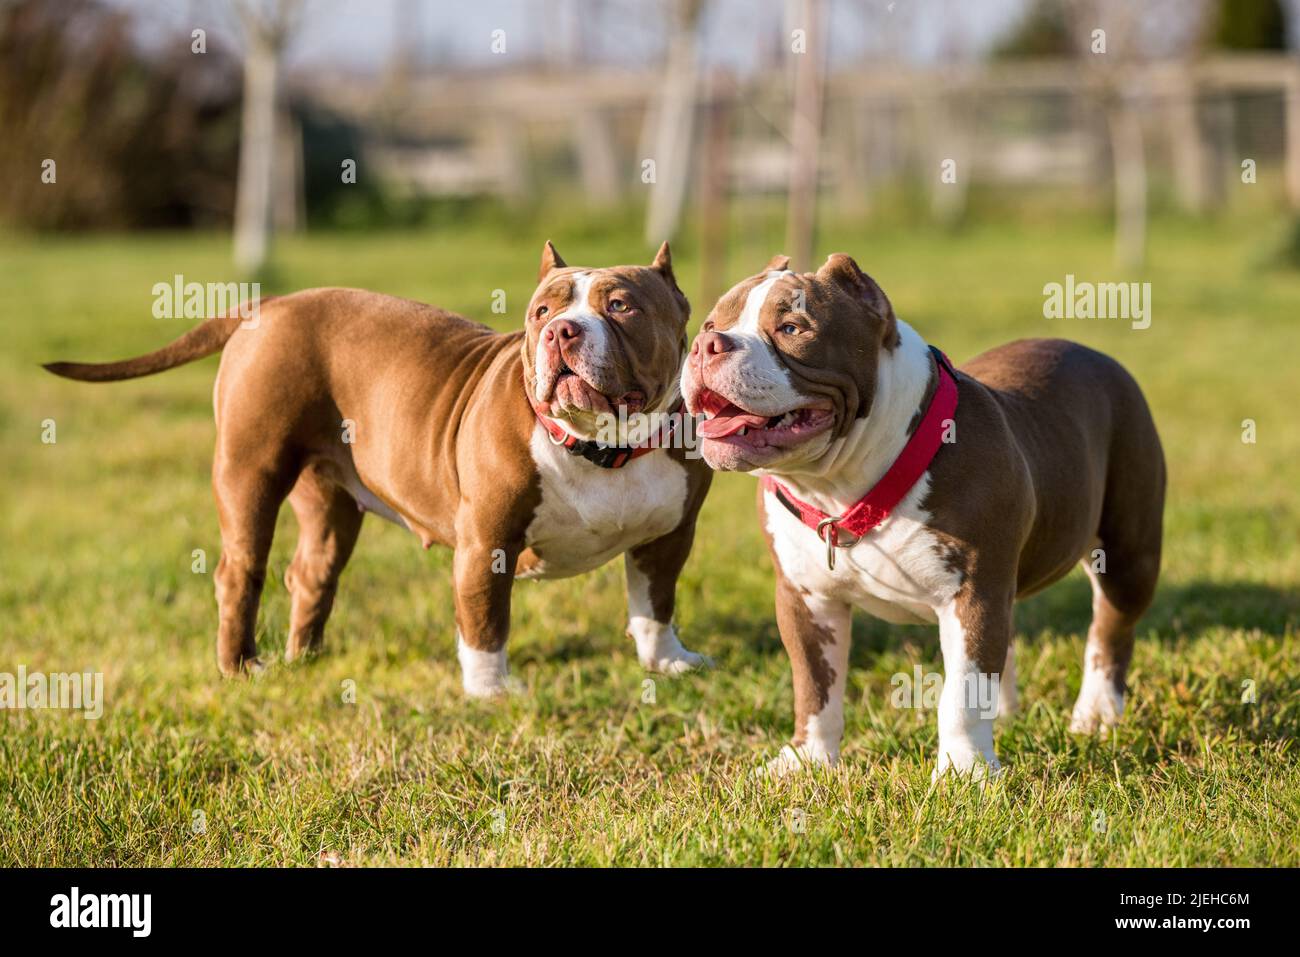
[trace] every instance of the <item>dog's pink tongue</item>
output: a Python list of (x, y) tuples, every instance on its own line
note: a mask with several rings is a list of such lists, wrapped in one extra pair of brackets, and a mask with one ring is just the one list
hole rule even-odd
[(699, 434), (707, 438), (716, 439), (731, 435), (746, 427), (763, 427), (769, 418), (748, 412), (733, 404), (728, 404), (725, 408), (699, 425), (698, 430)]

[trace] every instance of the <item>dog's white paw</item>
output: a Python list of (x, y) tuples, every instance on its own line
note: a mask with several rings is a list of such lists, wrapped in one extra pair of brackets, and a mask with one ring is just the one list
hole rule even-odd
[(286, 646), (282, 661), (288, 665), (304, 663), (320, 655), (321, 647), (301, 646), (290, 644)]
[(488, 701), (501, 700), (509, 696), (511, 689), (509, 679), (504, 676), (487, 680), (472, 680), (466, 675), (461, 683), (466, 697), (478, 700)]
[(1074, 706), (1069, 728), (1072, 733), (1091, 734), (1107, 731), (1118, 723), (1123, 713), (1124, 697), (1114, 686), (1113, 682), (1099, 670), (1086, 670), (1078, 699)]
[(464, 687), (464, 693), (471, 699), (488, 702), (500, 702), (512, 697), (520, 696), (524, 690), (522, 683), (513, 676), (507, 676), (503, 681), (493, 684), (469, 686), (467, 683)]
[(754, 773), (761, 778), (780, 779), (797, 772), (810, 770), (818, 767), (831, 768), (837, 759), (820, 748), (813, 747), (805, 743), (797, 746), (789, 745), (784, 746), (777, 756), (761, 765)]
[(628, 634), (635, 641), (639, 662), (649, 672), (672, 676), (713, 666), (712, 660), (706, 656), (690, 651), (683, 646), (677, 636), (674, 626), (642, 617), (634, 617), (629, 621)]
[(1004, 770), (993, 752), (986, 754), (974, 748), (956, 748), (942, 751), (931, 777), (931, 783), (937, 783), (946, 776), (968, 779), (981, 783), (993, 780), (1001, 776)]
[(1106, 711), (1093, 708), (1081, 708), (1077, 703), (1071, 715), (1071, 721), (1069, 727), (1071, 733), (1086, 735), (1105, 734), (1119, 722), (1119, 716)]
[(511, 692), (511, 682), (507, 674), (507, 661), (504, 647), (496, 652), (476, 649), (468, 645), (458, 633), (457, 638), (457, 652), (462, 671), (462, 683), (465, 694), (472, 698), (492, 700), (506, 697)]
[(713, 667), (713, 661), (708, 656), (692, 652), (682, 647), (675, 655), (640, 660), (642, 665), (649, 672), (673, 676), (683, 674), (690, 671), (699, 670)]

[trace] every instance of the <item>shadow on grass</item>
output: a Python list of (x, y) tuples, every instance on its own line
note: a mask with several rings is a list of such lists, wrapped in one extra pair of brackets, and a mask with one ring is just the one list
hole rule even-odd
[[(1280, 639), (1300, 624), (1300, 592), (1253, 582), (1194, 581), (1160, 586), (1152, 607), (1139, 623), (1139, 634), (1145, 638), (1153, 632), (1159, 642), (1172, 642), (1182, 637), (1197, 637), (1215, 627), (1256, 631)], [(1091, 619), (1091, 588), (1085, 576), (1075, 574), (1016, 606), (1016, 633), (1031, 638), (1044, 632), (1085, 635)], [(741, 609), (731, 608), (726, 616), (705, 610), (696, 618), (692, 630), (701, 634), (716, 635), (743, 642), (746, 651), (767, 654), (784, 653), (771, 606), (765, 603)], [(854, 615), (851, 660), (852, 667), (870, 667), (877, 656), (909, 642), (920, 646), (929, 654), (938, 655), (938, 638), (935, 626), (902, 626), (886, 623), (859, 611)]]
[[(1145, 636), (1154, 631), (1160, 641), (1172, 641), (1184, 636), (1192, 637), (1215, 627), (1258, 631), (1272, 637), (1282, 637), (1300, 622), (1300, 595), (1297, 591), (1253, 582), (1192, 581), (1159, 585), (1154, 602), (1139, 624), (1139, 633)], [(1017, 632), (1031, 636), (1043, 631), (1085, 634), (1091, 619), (1092, 588), (1084, 577), (1073, 575), (1018, 606), (1016, 614)]]

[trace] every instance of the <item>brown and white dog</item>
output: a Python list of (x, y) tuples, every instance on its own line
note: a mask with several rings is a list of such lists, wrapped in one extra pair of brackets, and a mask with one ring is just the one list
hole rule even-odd
[(1137, 384), (1114, 360), (1078, 344), (1056, 339), (1021, 340), (993, 349), (955, 370), (894, 312), (884, 292), (846, 255), (836, 254), (815, 273), (792, 273), (784, 256), (733, 288), (717, 303), (692, 347), (682, 379), (688, 409), (710, 416), (700, 427), (703, 457), (715, 468), (760, 474), (759, 513), (775, 564), (778, 627), (792, 664), (795, 696), (794, 739), (768, 767), (779, 774), (805, 763), (835, 764), (840, 752), (852, 606), (894, 623), (938, 623), (945, 678), (938, 704), (939, 754), (935, 775), (952, 768), (981, 775), (996, 768), (992, 718), (1015, 707), (1012, 604), (1061, 578), (1083, 559), (1095, 593), (1081, 688), (1071, 727), (1087, 733), (1120, 717), (1136, 622), (1152, 600), (1160, 563), (1165, 467), (1155, 425)]
[(315, 289), (264, 302), (256, 326), (242, 327), (239, 315), (210, 319), (154, 354), (108, 364), (53, 363), (50, 372), (80, 380), (109, 382), (157, 372), (223, 350), (213, 399), (218, 432), (212, 477), (222, 537), (222, 553), (215, 577), (220, 616), (216, 654), (221, 672), (231, 676), (256, 665), (255, 620), (277, 513), (287, 496), (300, 524), (299, 540), (285, 580), (293, 598), (287, 659), (319, 648), (339, 579), (368, 511), (415, 532), (426, 548), (435, 543), (454, 547), (455, 618), (464, 689), (475, 697), (504, 692), (512, 578), (560, 578), (584, 573), (625, 553), (630, 636), (644, 667), (675, 674), (705, 661), (681, 645), (672, 622), (677, 578), (691, 548), (696, 518), (711, 479), (707, 465), (675, 448), (612, 450), (593, 441), (603, 413), (668, 411), (677, 406), (690, 306), (674, 280), (667, 243), (648, 267), (570, 268), (547, 242), (523, 331), (503, 334), (422, 303), (354, 289)]

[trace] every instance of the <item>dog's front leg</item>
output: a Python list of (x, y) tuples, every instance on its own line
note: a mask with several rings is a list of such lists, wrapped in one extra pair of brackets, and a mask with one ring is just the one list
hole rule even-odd
[(804, 590), (781, 574), (778, 565), (776, 607), (779, 631), (791, 664), (795, 702), (794, 734), (791, 741), (765, 769), (779, 776), (803, 766), (814, 764), (833, 766), (838, 760), (844, 725), (843, 703), (851, 640), (851, 606), (844, 602)]
[(506, 645), (509, 631), (511, 596), (515, 564), (521, 549), (518, 544), (495, 542), (478, 535), (459, 537), (454, 555), (455, 608), (457, 627), (457, 647), (465, 694), (473, 697), (490, 698), (505, 695), (507, 670)]
[(1005, 667), (1012, 628), (1011, 621), (1012, 596), (971, 588), (939, 612), (940, 639), (945, 675), (938, 707), (939, 754), (934, 776), (936, 780), (949, 770), (970, 774), (977, 780), (1000, 769), (994, 750), (994, 718), (999, 710), (1001, 669)]
[(691, 522), (658, 539), (629, 550), (624, 556), (629, 623), (627, 633), (635, 642), (639, 661), (646, 670), (657, 673), (677, 674), (708, 665), (710, 659), (686, 649), (679, 640), (673, 621), (677, 580), (691, 549), (695, 525)]

